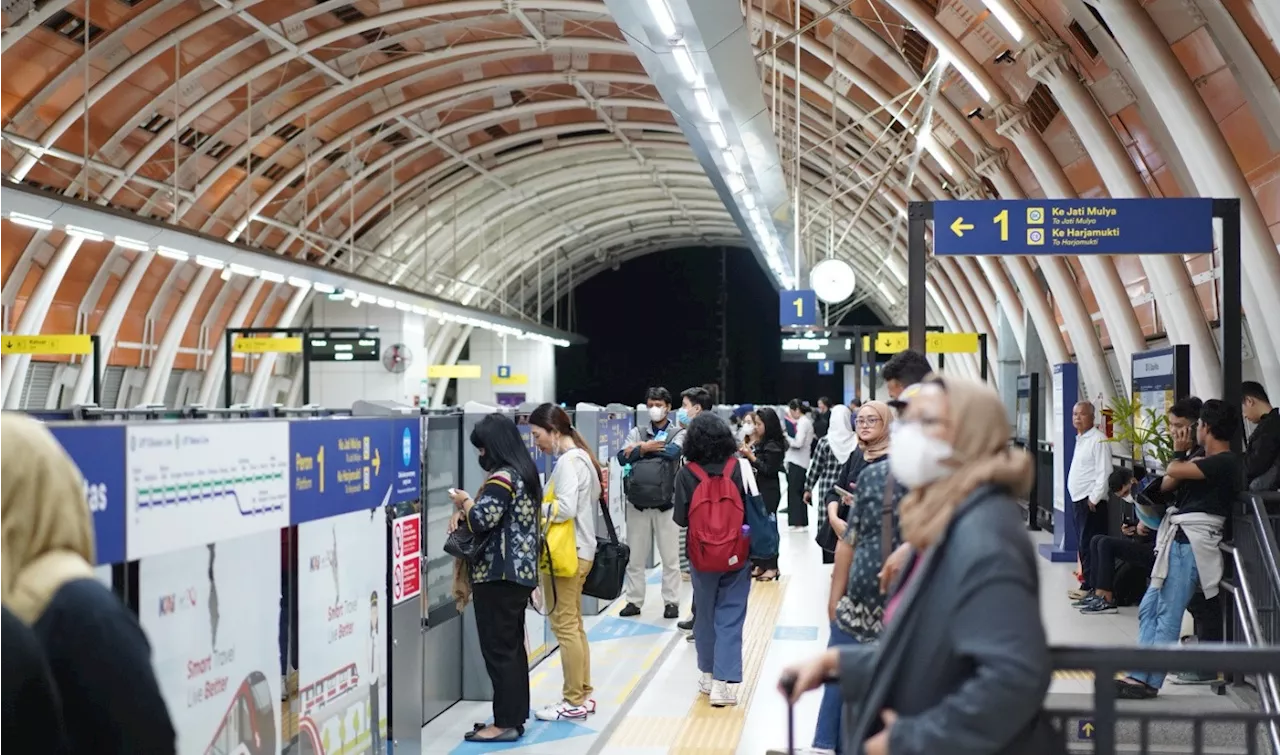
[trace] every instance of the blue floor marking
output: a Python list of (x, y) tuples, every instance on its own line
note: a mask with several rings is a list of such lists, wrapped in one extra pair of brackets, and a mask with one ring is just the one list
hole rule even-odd
[(569, 721), (548, 722), (535, 719), (531, 711), (529, 721), (525, 726), (525, 735), (518, 742), (504, 743), (492, 743), (463, 741), (450, 751), (450, 755), (466, 755), (477, 753), (510, 750), (577, 737), (597, 734), (597, 730)]
[(658, 585), (661, 583), (661, 579), (662, 575), (660, 570), (652, 574), (647, 577), (646, 582), (647, 585)]
[(776, 640), (795, 641), (816, 641), (818, 638), (818, 626), (788, 626), (780, 625), (775, 627), (773, 638)]
[(663, 633), (672, 631), (673, 627), (658, 626), (638, 621), (613, 617), (604, 617), (587, 632), (588, 642), (628, 638)]

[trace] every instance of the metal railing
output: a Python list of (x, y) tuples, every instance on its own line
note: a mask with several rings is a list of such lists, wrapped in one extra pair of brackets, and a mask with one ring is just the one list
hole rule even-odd
[(1094, 675), (1093, 708), (1066, 708), (1046, 707), (1045, 712), (1066, 743), (1073, 740), (1072, 721), (1089, 721), (1093, 752), (1097, 755), (1114, 755), (1118, 752), (1117, 733), (1122, 722), (1135, 722), (1139, 739), (1136, 752), (1147, 753), (1153, 749), (1153, 726), (1179, 725), (1190, 729), (1190, 750), (1178, 749), (1198, 755), (1212, 751), (1206, 748), (1206, 727), (1232, 726), (1243, 730), (1245, 751), (1249, 753), (1269, 752), (1280, 755), (1280, 746), (1274, 738), (1280, 723), (1280, 714), (1274, 711), (1182, 712), (1149, 708), (1141, 702), (1122, 708), (1117, 705), (1116, 675), (1131, 672), (1204, 672), (1237, 675), (1251, 674), (1274, 677), (1280, 674), (1280, 653), (1271, 648), (1222, 645), (1206, 645), (1190, 647), (1051, 647), (1051, 659), (1054, 670), (1089, 671)]

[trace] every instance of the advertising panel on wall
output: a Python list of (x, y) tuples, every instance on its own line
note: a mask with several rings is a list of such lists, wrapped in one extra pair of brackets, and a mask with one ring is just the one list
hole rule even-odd
[(263, 579), (280, 568), (280, 536), (273, 530), (146, 557), (139, 562), (139, 621), (151, 644), (153, 665), (178, 738), (178, 755), (204, 755), (211, 752), (245, 755), (272, 755), (279, 752), (280, 688), (278, 629), (280, 591), (278, 579)]
[(127, 426), (127, 465), (125, 477), (127, 504), (127, 553), (130, 560), (237, 538), (263, 531), (275, 532), (290, 524), (289, 433), (287, 421), (213, 423), (140, 424)]
[(387, 522), (385, 510), (377, 507), (298, 525), (299, 675), (298, 728), (311, 734), (300, 739), (302, 753), (311, 753), (314, 739), (326, 753), (382, 753), (385, 747), (388, 716), (386, 667), (388, 630), (386, 589), (387, 561)]
[[(96, 564), (101, 565), (126, 561), (125, 514), (125, 427), (121, 425), (70, 425), (64, 426), (50, 425), (49, 429), (79, 469), (84, 479), (85, 494), (91, 513), (94, 527)], [(110, 585), (109, 568), (106, 583)]]

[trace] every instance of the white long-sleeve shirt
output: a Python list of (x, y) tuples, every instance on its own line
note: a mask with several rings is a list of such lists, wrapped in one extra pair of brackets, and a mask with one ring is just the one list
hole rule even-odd
[(1106, 500), (1108, 493), (1107, 486), (1109, 477), (1112, 471), (1112, 450), (1103, 433), (1097, 427), (1093, 427), (1076, 437), (1074, 453), (1067, 480), (1067, 489), (1072, 501), (1087, 500), (1095, 504)]
[(794, 436), (788, 436), (788, 443), (789, 447), (785, 454), (784, 459), (786, 463), (803, 467), (807, 470), (810, 464), (812, 446), (814, 438), (814, 429), (812, 420), (805, 414), (796, 423), (796, 432)]
[(554, 501), (549, 501), (544, 497), (543, 516), (553, 522), (561, 522), (573, 519), (575, 527), (576, 550), (579, 558), (590, 561), (594, 560), (597, 544), (595, 521), (595, 510), (601, 491), (600, 482), (586, 450), (574, 448), (558, 459), (548, 484)]

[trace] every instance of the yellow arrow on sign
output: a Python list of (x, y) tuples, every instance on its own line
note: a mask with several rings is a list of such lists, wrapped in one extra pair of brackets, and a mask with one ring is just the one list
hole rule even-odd
[(1086, 735), (1092, 735), (1094, 731), (1094, 724), (1090, 723), (1084, 723), (1083, 730)]
[(964, 231), (973, 229), (975, 227), (971, 224), (967, 224), (963, 222), (963, 217), (958, 216), (949, 227), (955, 233), (957, 237), (963, 237)]
[(375, 448), (371, 462), (374, 472), (375, 477), (380, 474), (380, 455), (378, 449)]
[(75, 355), (92, 353), (92, 341), (90, 335), (40, 335), (36, 336), (18, 335), (6, 335), (0, 343), (0, 350), (5, 354)]

